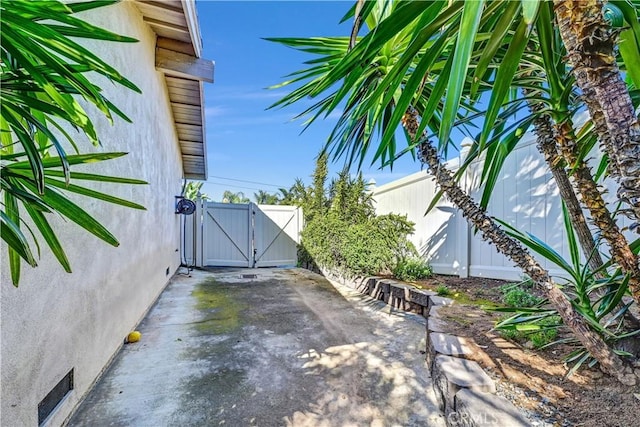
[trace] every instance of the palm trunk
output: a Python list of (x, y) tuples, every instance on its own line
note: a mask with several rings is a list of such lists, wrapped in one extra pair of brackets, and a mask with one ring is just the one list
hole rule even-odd
[(577, 84), (587, 97), (585, 101), (592, 117), (606, 123), (606, 134), (602, 125), (595, 126), (598, 135), (615, 167), (619, 184), (618, 197), (631, 208), (625, 212), (635, 222), (632, 226), (640, 232), (640, 156), (640, 128), (627, 87), (620, 75), (614, 51), (616, 36), (603, 18), (603, 0), (554, 0), (554, 7), (562, 39), (567, 50), (569, 63), (573, 68)]
[(600, 190), (594, 180), (590, 170), (584, 161), (579, 158), (579, 148), (576, 143), (572, 122), (568, 119), (556, 125), (556, 135), (565, 161), (574, 169), (573, 176), (583, 202), (589, 211), (594, 222), (609, 245), (611, 257), (622, 269), (626, 273), (630, 275), (629, 287), (636, 303), (640, 304), (640, 267), (638, 263), (638, 258), (632, 251), (626, 238), (618, 227), (607, 207)]
[[(533, 121), (534, 132), (537, 136), (537, 148), (544, 157), (558, 188), (560, 195), (566, 206), (572, 224), (576, 233), (585, 258), (591, 270), (596, 272), (604, 265), (600, 254), (596, 247), (594, 239), (583, 212), (582, 208), (564, 167), (565, 163), (557, 150), (556, 139), (551, 118), (547, 115), (540, 115)], [(538, 115), (545, 106), (532, 101), (528, 103), (530, 111)], [(525, 95), (532, 90), (526, 88)]]
[[(603, 263), (600, 253), (597, 249), (591, 232), (589, 228), (580, 203), (564, 166), (566, 162), (558, 151), (556, 141), (562, 143), (563, 139), (556, 136), (551, 118), (547, 115), (542, 115), (533, 120), (534, 132), (537, 136), (537, 148), (543, 154), (558, 187), (560, 195), (564, 201), (572, 224), (575, 230), (585, 257), (591, 270), (595, 272), (601, 269)], [(630, 311), (625, 311), (625, 318), (631, 328), (640, 328), (640, 322), (634, 317)], [(529, 102), (529, 107), (532, 113), (539, 114), (544, 107), (541, 103)], [(595, 298), (602, 297), (606, 290), (602, 289), (595, 293)], [(620, 302), (616, 310), (624, 308), (624, 303)], [(605, 274), (597, 273), (597, 278), (603, 278)], [(524, 89), (525, 95), (532, 90)], [(624, 255), (629, 256), (626, 250)]]
[[(600, 364), (601, 368), (624, 384), (631, 385), (636, 384), (636, 378), (631, 369), (612, 351), (598, 334), (591, 330), (586, 322), (574, 308), (566, 296), (551, 279), (548, 273), (529, 253), (520, 243), (506, 234), (477, 204), (472, 198), (461, 189), (451, 173), (442, 164), (437, 151), (425, 137), (419, 146), (421, 159), (429, 168), (437, 183), (447, 196), (462, 212), (465, 218), (479, 230), (485, 240), (496, 245), (496, 249), (506, 256), (523, 270), (544, 293), (574, 335)], [(416, 112), (413, 110), (406, 113), (402, 123), (412, 139), (416, 138), (416, 132), (419, 126)]]

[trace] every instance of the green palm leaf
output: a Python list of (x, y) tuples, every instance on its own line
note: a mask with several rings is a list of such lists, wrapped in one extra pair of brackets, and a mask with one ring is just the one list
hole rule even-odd
[(454, 56), (452, 69), (448, 84), (439, 135), (440, 147), (445, 147), (448, 143), (452, 127), (457, 115), (470, 61), (471, 54), (482, 15), (482, 13), (485, 3), (483, 0), (465, 2), (462, 15), (459, 34), (456, 45)]

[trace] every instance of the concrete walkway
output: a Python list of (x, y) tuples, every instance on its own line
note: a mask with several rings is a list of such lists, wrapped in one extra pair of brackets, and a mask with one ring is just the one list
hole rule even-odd
[[(389, 306), (373, 301), (350, 289), (329, 282), (320, 276), (301, 269), (221, 269), (209, 271), (193, 271), (192, 277), (176, 276), (139, 327), (143, 337), (140, 342), (126, 345), (69, 422), (73, 426), (444, 426), (424, 360), (425, 320), (417, 315), (391, 311)], [(257, 275), (253, 278), (242, 278), (246, 275)]]

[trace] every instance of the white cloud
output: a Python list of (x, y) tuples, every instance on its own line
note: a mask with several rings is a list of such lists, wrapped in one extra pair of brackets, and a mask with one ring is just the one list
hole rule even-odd
[(211, 106), (205, 108), (205, 114), (206, 118), (215, 117), (219, 117), (225, 115), (228, 111), (229, 110), (225, 108), (220, 106)]

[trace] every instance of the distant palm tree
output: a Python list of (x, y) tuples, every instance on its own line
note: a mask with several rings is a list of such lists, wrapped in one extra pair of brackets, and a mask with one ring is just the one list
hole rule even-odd
[(257, 204), (276, 205), (280, 204), (280, 199), (277, 194), (269, 193), (263, 190), (259, 190), (258, 193), (254, 193), (254, 199)]
[(280, 199), (282, 205), (291, 205), (302, 206), (306, 204), (310, 197), (311, 191), (304, 183), (300, 178), (296, 178), (294, 184), (288, 189), (284, 188), (280, 188), (279, 190), (281, 194)]
[(231, 191), (225, 189), (222, 199), (222, 203), (245, 204), (250, 203), (250, 199), (245, 196), (243, 192), (239, 192), (235, 193)]

